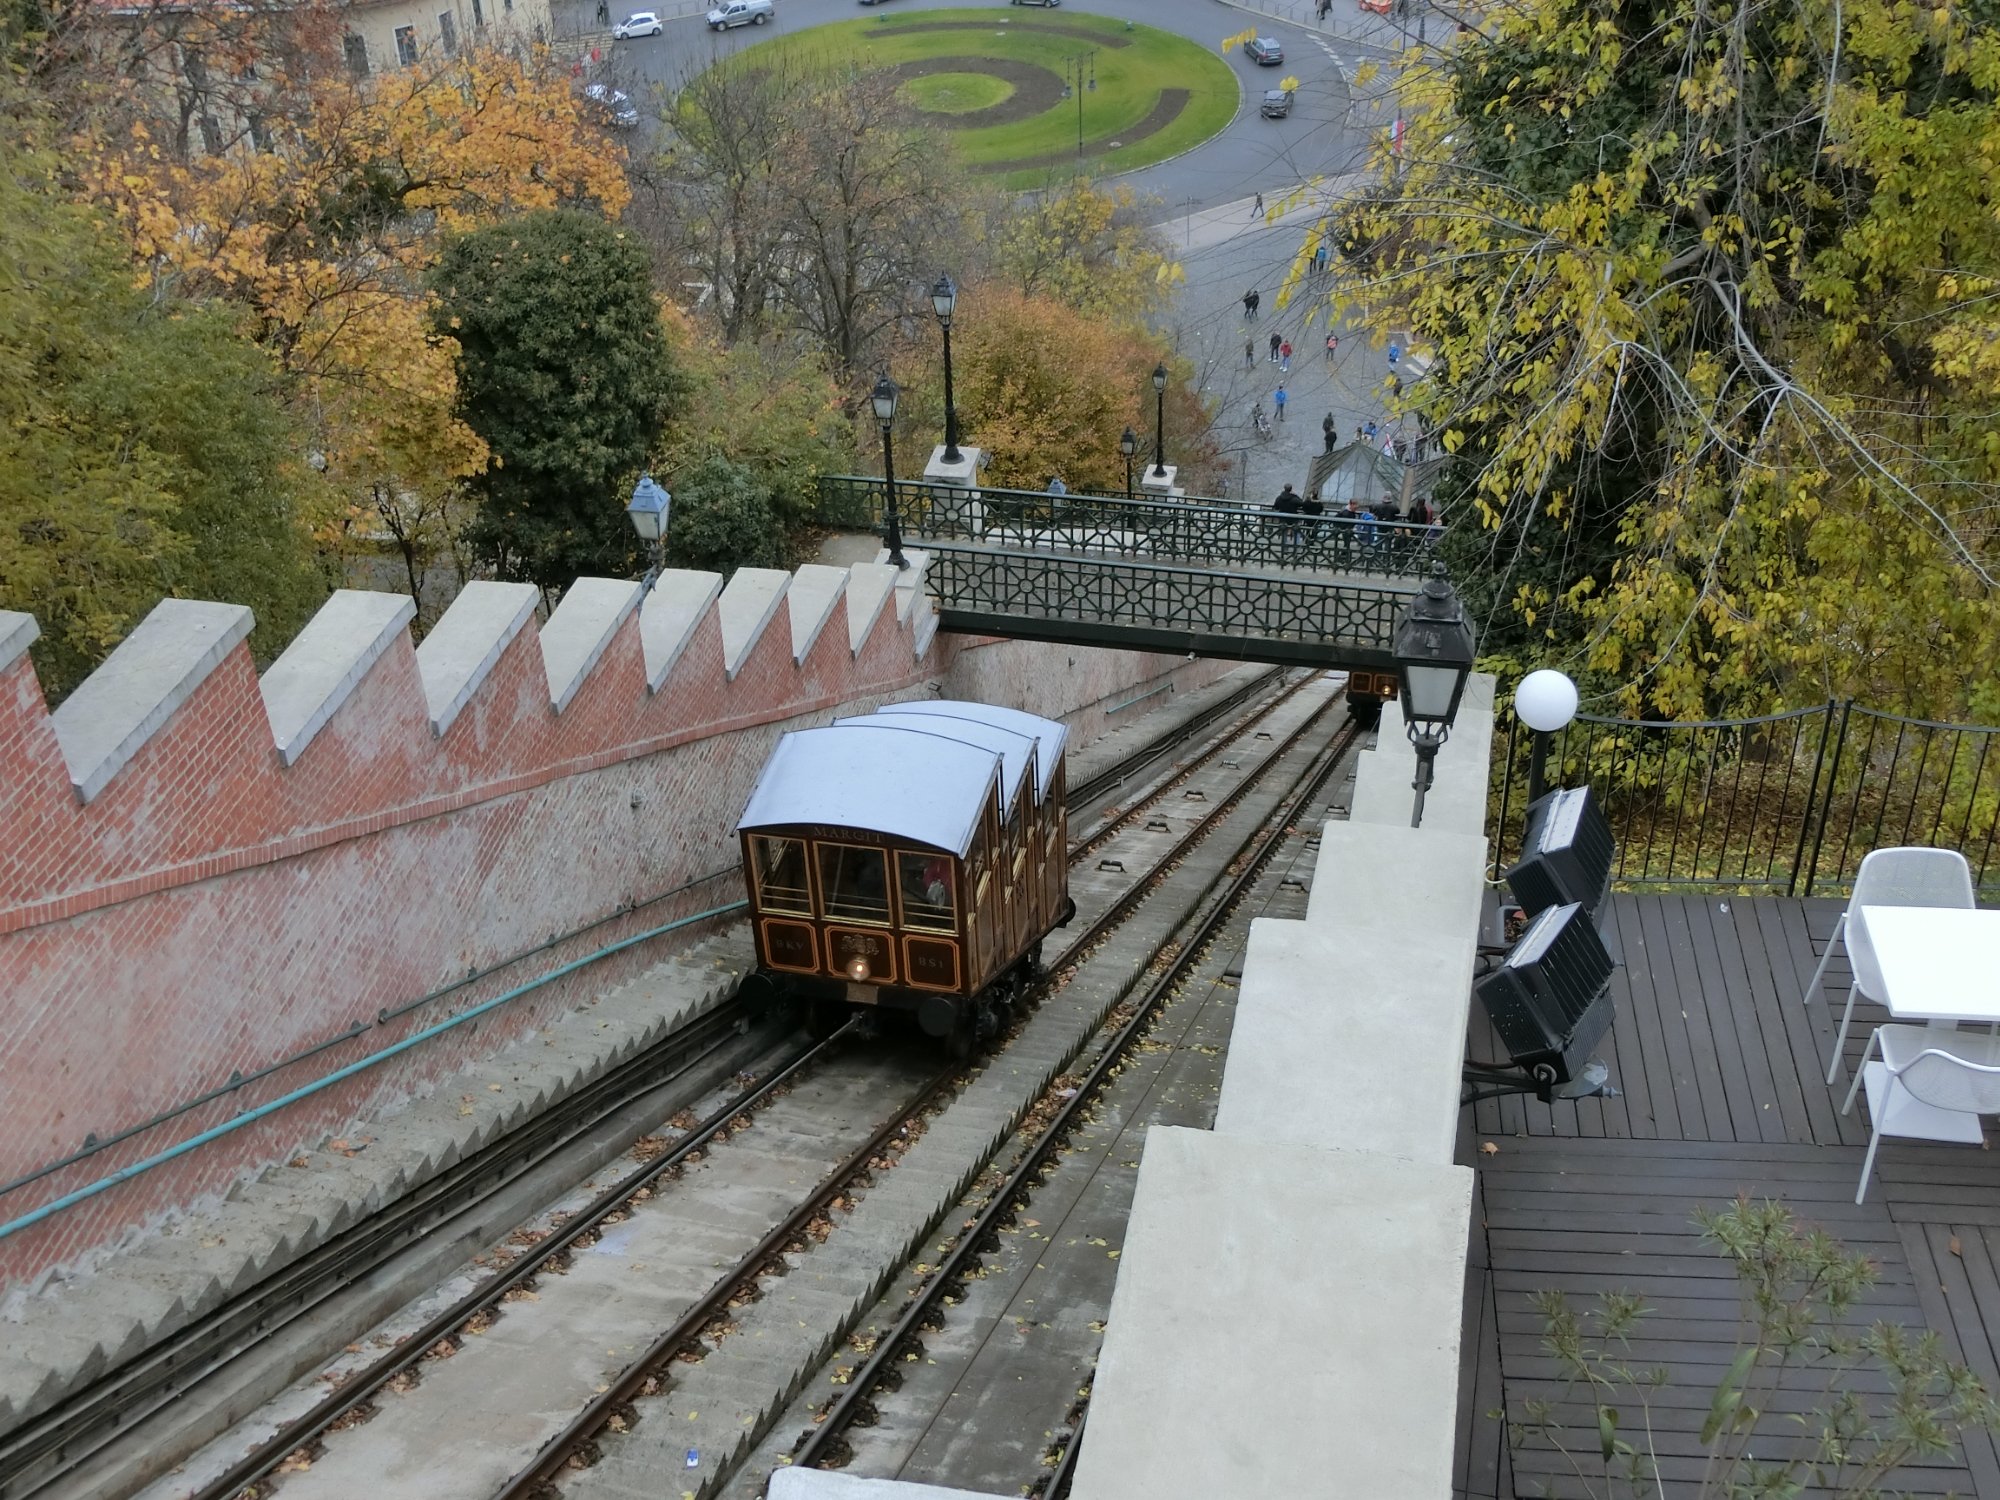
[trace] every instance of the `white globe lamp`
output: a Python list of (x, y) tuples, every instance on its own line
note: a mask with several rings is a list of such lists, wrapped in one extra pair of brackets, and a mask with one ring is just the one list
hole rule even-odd
[(1550, 669), (1540, 669), (1528, 674), (1518, 686), (1514, 701), (1517, 716), (1526, 727), (1540, 733), (1553, 733), (1567, 726), (1573, 719), (1579, 707), (1579, 694), (1575, 683), (1564, 673)]
[(1533, 732), (1528, 775), (1528, 801), (1530, 806), (1543, 795), (1546, 760), (1550, 736), (1572, 722), (1580, 705), (1576, 684), (1564, 673), (1550, 669), (1539, 669), (1525, 676), (1516, 690), (1514, 705), (1518, 720)]

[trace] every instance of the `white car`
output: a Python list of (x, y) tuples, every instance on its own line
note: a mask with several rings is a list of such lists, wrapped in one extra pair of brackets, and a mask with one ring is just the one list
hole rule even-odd
[(658, 13), (648, 12), (637, 12), (613, 26), (613, 40), (626, 40), (660, 35), (664, 28)]
[(747, 24), (762, 25), (774, 18), (774, 0), (726, 0), (726, 2), (709, 11), (706, 16), (707, 24), (715, 31)]

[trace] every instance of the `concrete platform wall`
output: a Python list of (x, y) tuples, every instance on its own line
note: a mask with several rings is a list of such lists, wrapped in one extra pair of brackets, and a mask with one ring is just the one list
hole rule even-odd
[[(1230, 671), (1230, 663), (940, 636), (917, 576), (868, 563), (808, 575), (669, 573), (650, 595), (621, 580), (582, 580), (538, 627), (534, 591), (518, 585), (472, 585), (417, 646), (407, 598), (343, 590), (260, 678), (246, 645), (247, 609), (168, 600), (52, 715), (28, 655), (35, 622), (0, 611), (0, 1068), (10, 1129), (0, 1140), (0, 1184), (353, 1027), (365, 1034), (0, 1197), (0, 1224), (534, 975), (652, 927), (740, 899), (732, 824), (777, 735), (911, 695), (970, 696), (1074, 720), (1085, 739), (1113, 707), (1164, 684), (1197, 687)], [(0, 1241), (0, 1296), (49, 1275), (440, 1079), (659, 957), (641, 948), (522, 1000), (291, 1110)], [(446, 1002), (379, 1017), (478, 973)]]
[(1253, 922), (1214, 1132), (1156, 1129), (1148, 1136), (1073, 1487), (1075, 1500), (1211, 1500), (1212, 1496), (1365, 1495), (1371, 1500), (1446, 1500), (1451, 1491), (1463, 1295), (1473, 1173), (1452, 1160), (1486, 850), (1483, 829), (1493, 680), (1473, 681), (1418, 830), (1408, 827), (1414, 758), (1393, 712), (1359, 768), (1350, 821), (1326, 825), (1305, 920)]

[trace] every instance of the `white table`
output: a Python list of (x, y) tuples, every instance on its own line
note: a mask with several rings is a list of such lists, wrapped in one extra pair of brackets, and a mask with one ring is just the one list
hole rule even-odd
[(1882, 1000), (1896, 1020), (1919, 1020), (1948, 1026), (1958, 1023), (2000, 1024), (2000, 912), (1946, 907), (1862, 906), (1854, 917), (1875, 954), (1886, 992)]

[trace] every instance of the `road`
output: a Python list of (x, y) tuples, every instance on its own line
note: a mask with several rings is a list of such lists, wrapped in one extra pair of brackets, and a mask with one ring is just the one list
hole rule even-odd
[[(1236, 117), (1218, 136), (1186, 154), (1115, 179), (1157, 202), (1163, 234), (1181, 254), (1187, 279), (1162, 322), (1219, 412), (1218, 437), (1232, 461), (1231, 494), (1269, 498), (1286, 481), (1303, 487), (1307, 464), (1322, 445), (1321, 418), (1332, 413), (1341, 442), (1351, 438), (1359, 422), (1383, 417), (1383, 385), (1390, 371), (1383, 353), (1344, 335), (1335, 361), (1324, 356), (1328, 314), (1300, 287), (1290, 309), (1278, 309), (1279, 289), (1300, 243), (1326, 200), (1360, 181), (1370, 146), (1395, 116), (1389, 90), (1399, 33), (1388, 21), (1361, 10), (1355, 0), (1338, 0), (1324, 30), (1211, 0), (1095, 0), (1063, 8), (1144, 22), (1213, 46), (1225, 36), (1253, 27), (1284, 44), (1285, 64), (1259, 68), (1236, 51), (1228, 58), (1244, 93)], [(604, 68), (638, 98), (670, 89), (716, 60), (801, 28), (869, 13), (848, 0), (778, 0), (777, 24), (714, 34), (696, 12), (666, 20), (661, 36), (605, 45)], [(1285, 121), (1265, 120), (1256, 109), (1264, 91), (1288, 75), (1300, 80), (1294, 111)], [(1267, 441), (1255, 438), (1250, 413), (1259, 400), (1269, 412), (1280, 381), (1287, 385), (1288, 418)], [(1258, 196), (1271, 205), (1306, 184), (1319, 184), (1300, 205), (1272, 224), (1255, 214)], [(1289, 377), (1265, 359), (1265, 341), (1274, 327), (1292, 340), (1295, 352)], [(898, 0), (900, 9), (963, 9), (990, 5), (993, 0)], [(1262, 315), (1253, 328), (1242, 319), (1241, 295), (1253, 285), (1262, 292)], [(1357, 71), (1373, 62), (1380, 75), (1357, 85)], [(1243, 359), (1245, 337), (1257, 340), (1254, 360)], [(561, 4), (595, 6), (595, 0), (557, 0)]]

